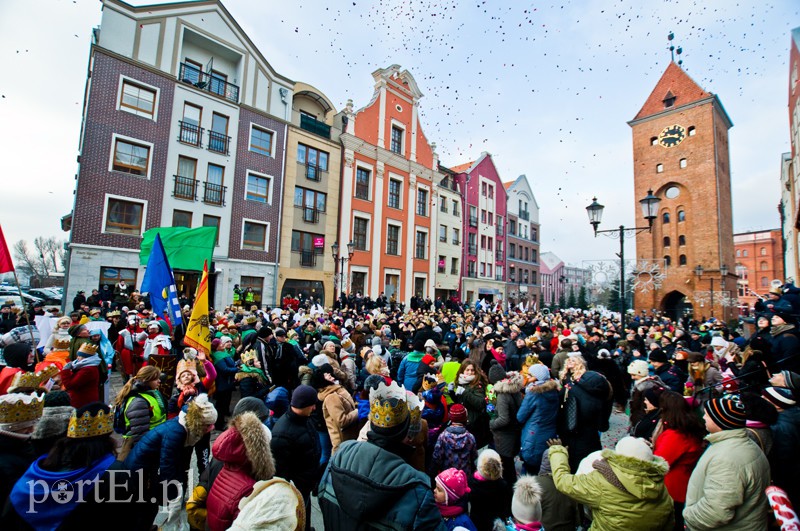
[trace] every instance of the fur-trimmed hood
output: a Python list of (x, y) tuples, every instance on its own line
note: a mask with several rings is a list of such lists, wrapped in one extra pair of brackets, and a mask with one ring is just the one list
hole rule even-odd
[(227, 466), (239, 468), (247, 468), (251, 476), (257, 481), (271, 479), (275, 473), (275, 464), (270, 450), (271, 433), (267, 427), (262, 423), (254, 413), (246, 412), (235, 417), (231, 420), (230, 427), (218, 437), (213, 446), (213, 455)]
[(506, 372), (506, 378), (497, 382), (493, 386), (495, 393), (507, 393), (512, 394), (521, 392), (524, 388), (524, 380), (521, 374), (515, 371)]
[(298, 372), (299, 376), (302, 377), (305, 375), (309, 375), (309, 376), (313, 374), (313, 369), (308, 366), (304, 365), (299, 367)]
[(555, 379), (551, 379), (540, 385), (533, 385), (528, 387), (528, 392), (535, 394), (543, 393), (555, 390), (555, 391), (559, 391), (559, 384)]
[(619, 482), (632, 496), (642, 500), (655, 500), (661, 496), (664, 488), (664, 477), (669, 470), (669, 465), (664, 459), (658, 456), (654, 456), (652, 461), (646, 461), (617, 453), (609, 449), (604, 449), (601, 454), (603, 459), (607, 462)]

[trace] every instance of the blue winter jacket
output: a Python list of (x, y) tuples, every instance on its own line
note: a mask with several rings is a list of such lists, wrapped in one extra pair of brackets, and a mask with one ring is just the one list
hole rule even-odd
[(235, 376), (238, 371), (235, 360), (231, 356), (226, 356), (214, 362), (214, 366), (217, 372), (217, 377), (215, 381), (216, 389), (218, 391), (224, 391), (222, 392), (233, 390), (235, 386)]
[(517, 421), (523, 425), (521, 436), (521, 450), (520, 455), (528, 466), (535, 469), (540, 466), (543, 454), (547, 447), (547, 440), (557, 436), (557, 426), (556, 421), (559, 408), (559, 398), (558, 385), (553, 379), (541, 385), (535, 386), (526, 393), (521, 406), (517, 413)]
[(132, 471), (142, 470), (151, 472), (158, 469), (158, 481), (173, 481), (186, 482), (186, 472), (181, 465), (187, 436), (187, 431), (179, 421), (178, 416), (148, 431), (133, 447), (124, 462), (125, 468)]
[(417, 368), (424, 354), (423, 352), (413, 351), (406, 355), (401, 362), (398, 370), (397, 379), (407, 390), (411, 390), (416, 382), (417, 378)]

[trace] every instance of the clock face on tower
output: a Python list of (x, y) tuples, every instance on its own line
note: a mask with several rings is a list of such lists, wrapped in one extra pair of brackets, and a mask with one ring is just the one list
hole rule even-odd
[(658, 141), (661, 146), (667, 148), (675, 147), (681, 143), (686, 136), (685, 128), (676, 124), (674, 125), (668, 126), (662, 130), (658, 137)]

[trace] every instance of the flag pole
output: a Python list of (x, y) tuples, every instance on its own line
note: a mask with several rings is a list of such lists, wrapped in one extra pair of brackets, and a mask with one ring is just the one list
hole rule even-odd
[[(36, 362), (37, 363), (41, 362), (39, 355), (37, 346), (30, 320), (26, 314), (26, 321), (28, 330), (31, 337), (31, 342)], [(13, 271), (15, 282), (17, 286), (22, 306), (23, 312), (25, 312), (25, 300), (23, 296), (15, 268)]]

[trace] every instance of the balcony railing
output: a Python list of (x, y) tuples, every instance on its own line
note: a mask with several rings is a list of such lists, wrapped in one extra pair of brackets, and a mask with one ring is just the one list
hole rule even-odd
[(225, 135), (225, 134), (213, 131), (209, 131), (208, 150), (214, 152), (226, 155), (229, 155), (230, 136)]
[(461, 244), (457, 236), (452, 239), (452, 244), (457, 245)]
[(475, 244), (471, 244), (473, 245), (468, 245), (468, 254), (476, 256), (477, 254), (477, 245)]
[(312, 117), (302, 114), (300, 116), (300, 125), (301, 129), (305, 130), (327, 139), (330, 139), (331, 126), (328, 125)]
[(315, 224), (319, 222), (319, 217), (320, 211), (314, 207), (300, 206), (295, 207), (302, 210), (303, 221), (310, 223)]
[(179, 125), (180, 129), (179, 134), (179, 141), (183, 143), (199, 147), (201, 146), (204, 129), (194, 124), (183, 121), (179, 121)]
[(323, 173), (327, 173), (327, 170), (315, 165), (306, 163), (300, 161), (298, 162), (303, 169), (302, 171), (307, 179), (318, 182), (322, 180)]
[(213, 183), (205, 182), (204, 185), (204, 191), (203, 202), (213, 205), (221, 206), (225, 206), (225, 199), (226, 187), (222, 185)]
[(504, 259), (503, 252), (499, 250), (498, 249), (495, 253), (496, 262), (497, 261), (503, 261)]
[(316, 264), (316, 259), (317, 253), (312, 250), (303, 250), (299, 252), (300, 256), (300, 263), (301, 267), (314, 267)]
[(504, 234), (504, 229), (501, 223), (496, 226), (496, 235), (501, 236)]
[(195, 201), (196, 199), (198, 180), (193, 178), (178, 175), (174, 175), (173, 198)]
[(470, 227), (477, 227), (478, 225), (478, 220), (477, 216), (470, 216), (469, 219), (469, 223)]
[(443, 243), (447, 243), (447, 236), (445, 235), (440, 235), (439, 238), (439, 242)]
[(530, 215), (529, 211), (521, 211), (519, 214), (519, 218), (524, 220), (529, 221), (530, 217)]
[(181, 63), (179, 75), (179, 79), (184, 82), (192, 85), (199, 89), (221, 96), (234, 103), (238, 103), (239, 91), (239, 87), (207, 72), (203, 72), (200, 68), (191, 64)]
[(451, 267), (450, 274), (453, 275), (457, 275), (458, 273), (458, 269), (457, 267), (453, 267), (452, 269)]
[(472, 270), (473, 271), (468, 270), (466, 276), (470, 278), (477, 278), (477, 274), (476, 271)]

